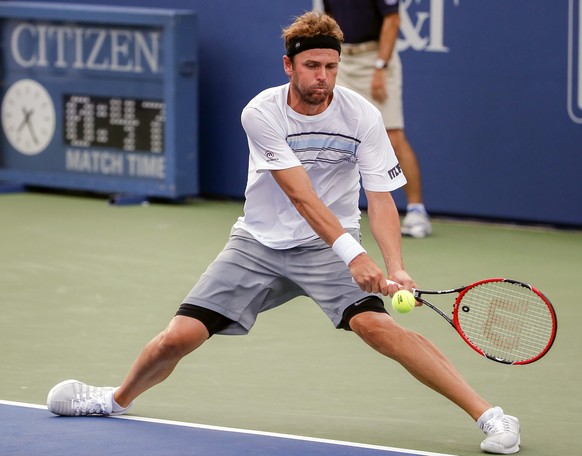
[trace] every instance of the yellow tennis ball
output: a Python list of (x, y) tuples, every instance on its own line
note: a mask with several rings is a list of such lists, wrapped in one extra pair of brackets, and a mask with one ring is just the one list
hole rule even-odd
[(400, 290), (393, 295), (392, 300), (392, 305), (395, 310), (400, 313), (406, 313), (410, 311), (415, 307), (416, 301), (412, 293), (407, 290)]

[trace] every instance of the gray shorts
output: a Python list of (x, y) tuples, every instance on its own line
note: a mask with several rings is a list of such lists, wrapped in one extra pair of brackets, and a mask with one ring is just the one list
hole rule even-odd
[[(337, 328), (341, 324), (344, 311), (349, 306), (370, 296), (378, 296), (361, 290), (354, 282), (347, 266), (324, 241), (318, 239), (294, 248), (283, 250), (277, 250), (266, 247), (257, 241), (246, 231), (239, 229), (233, 231), (225, 247), (209, 267), (186, 297), (183, 302), (215, 311), (227, 317), (234, 322), (216, 334), (247, 334), (254, 324), (259, 313), (276, 307), (298, 296), (307, 296), (314, 300), (326, 314)], [(350, 234), (359, 240), (359, 231), (350, 230)]]

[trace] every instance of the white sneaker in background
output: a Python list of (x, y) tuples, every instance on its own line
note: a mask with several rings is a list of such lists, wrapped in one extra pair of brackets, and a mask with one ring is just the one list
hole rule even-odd
[(429, 236), (432, 232), (432, 226), (428, 215), (425, 210), (409, 209), (402, 222), (401, 229), (401, 234), (404, 236), (410, 236), (416, 238), (423, 238)]

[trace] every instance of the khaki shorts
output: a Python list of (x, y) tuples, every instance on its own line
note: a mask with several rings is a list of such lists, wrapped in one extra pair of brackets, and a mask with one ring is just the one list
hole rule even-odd
[[(386, 84), (388, 96), (386, 102), (380, 103), (372, 98), (371, 93), (372, 76), (375, 70), (374, 64), (377, 58), (377, 46), (373, 46), (373, 41), (361, 47), (365, 51), (351, 54), (345, 50), (351, 45), (346, 45), (342, 51), (340, 67), (336, 82), (337, 84), (351, 89), (362, 95), (381, 111), (386, 129), (404, 129), (404, 122), (402, 96), (402, 67), (398, 52), (394, 51), (386, 71)], [(375, 50), (366, 50), (375, 47)]]

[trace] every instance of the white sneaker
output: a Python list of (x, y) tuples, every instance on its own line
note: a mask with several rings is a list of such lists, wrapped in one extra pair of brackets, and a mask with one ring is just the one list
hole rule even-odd
[(520, 438), (520, 425), (519, 421), (516, 417), (504, 414), (503, 410), (499, 407), (495, 407), (485, 411), (478, 421), (479, 426), (487, 436), (481, 444), (481, 448), (484, 452), (499, 454), (512, 454), (519, 452)]
[(115, 415), (112, 411), (113, 406), (112, 404), (115, 387), (99, 387), (91, 386), (76, 380), (67, 380), (58, 384), (51, 389), (47, 398), (47, 406), (49, 411), (57, 415), (67, 416), (108, 415)]
[(416, 238), (423, 238), (430, 235), (432, 232), (432, 226), (428, 214), (424, 211), (416, 210), (408, 211), (402, 222), (401, 230), (401, 234), (405, 236), (410, 236)]

